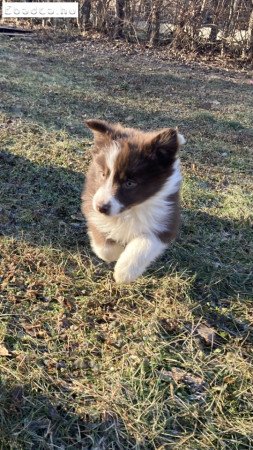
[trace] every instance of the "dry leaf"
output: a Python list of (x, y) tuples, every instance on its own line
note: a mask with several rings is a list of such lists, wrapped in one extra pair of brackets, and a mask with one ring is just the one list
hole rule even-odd
[(171, 371), (162, 370), (160, 373), (160, 378), (164, 381), (171, 381), (173, 380), (177, 383), (183, 383), (188, 386), (193, 393), (198, 393), (203, 392), (207, 389), (207, 384), (202, 377), (195, 375), (185, 371), (185, 370), (177, 367), (173, 367), (172, 366)]
[(169, 381), (173, 380), (178, 383), (179, 382), (184, 378), (187, 373), (187, 372), (182, 369), (180, 369), (176, 367), (172, 367), (171, 371), (164, 370), (161, 370), (160, 375), (161, 380), (165, 381)]
[(0, 347), (0, 356), (6, 356), (10, 355), (9, 352), (5, 346), (1, 344)]
[(176, 367), (172, 367), (171, 371), (172, 377), (174, 381), (179, 382), (183, 380), (187, 373), (185, 370), (184, 370)]
[(207, 384), (203, 379), (202, 377), (193, 375), (188, 373), (184, 378), (184, 383), (190, 388), (192, 392), (197, 393), (204, 392), (207, 388)]
[(216, 335), (215, 329), (206, 325), (202, 324), (197, 328), (197, 332), (200, 337), (202, 337), (207, 345), (213, 345), (215, 341)]

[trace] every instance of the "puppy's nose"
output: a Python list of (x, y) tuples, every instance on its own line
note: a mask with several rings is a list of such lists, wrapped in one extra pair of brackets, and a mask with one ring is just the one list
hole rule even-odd
[(103, 204), (98, 206), (98, 210), (100, 213), (108, 215), (110, 212), (110, 203), (105, 203), (107, 204)]

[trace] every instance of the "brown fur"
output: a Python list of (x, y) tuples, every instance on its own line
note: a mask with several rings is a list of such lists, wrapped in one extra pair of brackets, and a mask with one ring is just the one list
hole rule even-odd
[(158, 236), (161, 241), (165, 243), (169, 243), (170, 242), (176, 238), (178, 234), (180, 223), (180, 199), (179, 192), (175, 192), (177, 193), (171, 195), (168, 197), (168, 201), (172, 203), (173, 205), (171, 213), (169, 219), (168, 217), (167, 227), (166, 231), (162, 232), (163, 233), (158, 233)]
[[(105, 153), (113, 141), (118, 141), (121, 148), (115, 163), (115, 172), (113, 182), (113, 192), (118, 201), (124, 205), (124, 210), (139, 204), (156, 194), (162, 187), (164, 183), (172, 174), (173, 170), (172, 166), (175, 160), (178, 147), (177, 131), (174, 129), (168, 129), (152, 132), (145, 132), (129, 128), (124, 128), (120, 125), (114, 125), (103, 121), (95, 120), (90, 120), (85, 123), (93, 130), (95, 139), (94, 148), (93, 159), (88, 172), (84, 191), (82, 197), (83, 201), (82, 206), (82, 210), (87, 218), (89, 228), (95, 241), (99, 245), (104, 245), (107, 241), (107, 237), (97, 229), (89, 220), (89, 213), (93, 210), (92, 201), (93, 197), (101, 184), (101, 172), (105, 177), (109, 177), (109, 170), (106, 164)], [(170, 215), (168, 218), (167, 230), (157, 235), (163, 243), (167, 243), (176, 237), (178, 231), (180, 219), (179, 202), (179, 191), (167, 198), (173, 205), (170, 210)], [(134, 180), (138, 185), (132, 189), (126, 189), (123, 184), (129, 179)]]
[[(84, 201), (90, 203), (86, 196), (94, 195), (98, 186), (97, 165), (104, 172), (105, 176), (109, 176), (108, 168), (106, 166), (104, 153), (106, 148), (109, 147), (113, 140), (119, 140), (121, 145), (121, 150), (116, 161), (115, 169), (114, 184), (113, 188), (116, 198), (128, 208), (142, 202), (156, 193), (163, 185), (165, 181), (172, 173), (172, 165), (175, 160), (177, 149), (178, 151), (177, 132), (173, 129), (167, 129), (156, 132), (149, 132), (145, 133), (139, 130), (124, 128), (120, 125), (113, 125), (102, 121), (88, 120), (87, 125), (93, 129), (95, 137), (95, 141), (93, 162), (87, 176), (88, 181), (86, 185), (87, 195), (84, 194)], [(132, 179), (137, 182), (137, 188), (131, 190), (125, 189), (122, 185), (128, 179)], [(145, 185), (145, 190), (138, 188)]]

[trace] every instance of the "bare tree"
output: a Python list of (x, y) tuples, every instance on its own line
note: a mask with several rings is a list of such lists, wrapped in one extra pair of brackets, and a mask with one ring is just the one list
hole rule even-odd
[(210, 37), (210, 41), (214, 43), (217, 39), (218, 29), (218, 22), (219, 12), (218, 14), (219, 8), (219, 0), (213, 0), (213, 7), (211, 13), (212, 20)]
[(199, 33), (201, 25), (203, 21), (203, 17), (202, 13), (203, 9), (202, 10), (203, 6), (202, 2), (198, 1), (194, 0), (196, 1), (191, 1), (189, 11), (189, 19), (188, 17), (189, 28), (191, 39), (191, 41), (190, 45), (192, 50), (193, 50), (197, 49), (199, 41)]
[[(80, 0), (80, 21), (78, 25), (85, 30), (93, 28), (101, 32), (110, 34), (116, 38), (134, 38), (135, 42), (148, 42), (153, 46), (160, 45), (162, 41), (169, 45), (174, 53), (178, 51), (200, 53), (213, 51), (219, 52), (225, 56), (238, 56), (246, 61), (253, 57), (253, 0), (92, 0)], [(57, 20), (43, 21), (43, 25), (59, 28), (66, 28), (66, 21), (57, 18)], [(37, 25), (39, 19), (29, 19), (28, 23)], [(77, 25), (72, 21), (68, 21), (69, 27)]]
[(250, 18), (249, 16), (248, 34), (248, 40), (247, 45), (248, 49), (249, 57), (251, 60), (253, 57), (253, 0), (252, 0), (251, 9)]
[(125, 0), (116, 0), (115, 11), (116, 18), (115, 35), (116, 38), (123, 38), (124, 34), (124, 29), (125, 9)]
[(149, 28), (148, 32), (149, 36), (149, 41), (152, 46), (156, 45), (159, 43), (160, 33), (160, 26), (162, 7), (162, 0), (152, 0), (151, 7), (149, 23)]
[(90, 18), (91, 12), (91, 0), (84, 0), (82, 5), (80, 9), (81, 25), (81, 26), (84, 30), (85, 31), (89, 30), (91, 27), (92, 26)]

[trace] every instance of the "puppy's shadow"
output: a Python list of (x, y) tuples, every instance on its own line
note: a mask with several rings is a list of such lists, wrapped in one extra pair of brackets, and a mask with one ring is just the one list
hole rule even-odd
[(88, 240), (86, 234), (85, 223), (82, 217), (80, 209), (81, 201), (80, 197), (84, 180), (84, 174), (66, 168), (49, 166), (41, 166), (23, 157), (2, 151), (0, 155), (0, 235), (5, 236), (11, 236), (17, 239), (22, 239), (34, 245), (49, 245), (62, 248), (72, 248), (78, 245), (88, 245)]
[[(83, 173), (60, 167), (46, 166), (41, 166), (23, 157), (2, 151), (0, 155), (0, 235), (24, 240), (33, 245), (50, 245), (60, 249), (90, 248), (85, 224), (80, 211), (80, 197), (84, 180)], [(149, 271), (156, 277), (163, 277), (170, 274), (172, 267), (180, 273), (194, 278), (192, 288), (194, 297), (200, 300), (216, 300), (238, 294), (248, 296), (252, 295), (250, 253), (252, 234), (252, 225), (246, 222), (224, 219), (196, 210), (183, 210), (183, 220), (179, 238)], [(94, 263), (100, 263), (94, 255)], [(113, 266), (106, 266), (111, 271)], [(155, 270), (161, 265), (161, 270)]]
[(192, 297), (200, 301), (217, 301), (233, 296), (236, 298), (238, 295), (248, 297), (252, 296), (252, 256), (251, 252), (252, 232), (252, 225), (246, 221), (224, 219), (198, 210), (184, 210), (180, 236), (169, 248), (167, 252), (161, 257), (160, 262), (163, 266), (162, 270), (157, 272), (157, 276), (164, 277), (167, 272), (168, 276), (172, 268), (187, 278), (192, 276)]
[[(110, 441), (116, 439), (118, 425), (117, 421), (108, 415), (103, 417), (98, 417), (97, 421), (92, 419), (86, 414), (81, 415), (75, 412), (72, 403), (76, 395), (73, 391), (67, 404), (66, 397), (57, 395), (58, 390), (58, 386), (49, 384), (50, 397), (39, 391), (37, 386), (25, 385), (19, 384), (11, 378), (7, 378), (4, 382), (0, 382), (0, 393), (1, 413), (0, 417), (1, 437), (1, 448), (10, 449), (18, 448), (35, 449), (64, 448), (73, 449), (85, 449), (89, 450), (100, 447), (99, 443), (102, 442), (109, 447)], [(82, 404), (88, 404), (92, 402), (92, 398), (84, 394), (79, 394), (82, 398)], [(73, 389), (70, 381), (69, 383), (69, 390)]]

